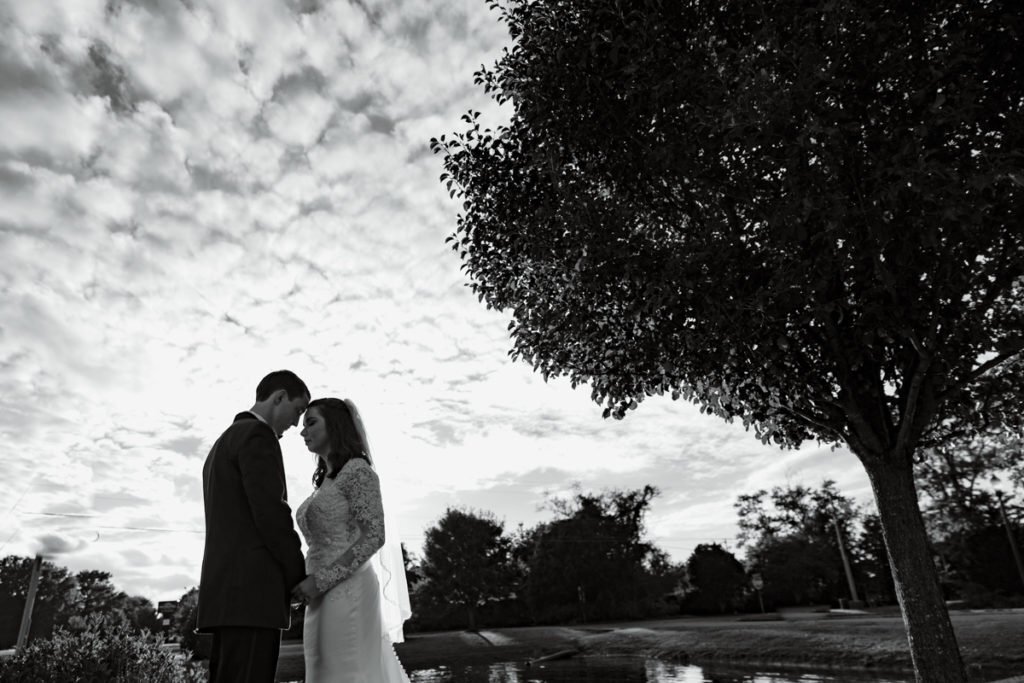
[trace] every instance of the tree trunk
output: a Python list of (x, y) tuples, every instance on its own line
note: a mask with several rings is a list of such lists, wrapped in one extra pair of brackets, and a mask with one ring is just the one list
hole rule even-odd
[(468, 631), (472, 632), (476, 632), (478, 629), (477, 624), (476, 611), (476, 607), (470, 603), (466, 605), (467, 610), (468, 624)]
[(927, 537), (914, 486), (911, 458), (895, 454), (881, 455), (871, 454), (866, 457), (862, 454), (861, 458), (871, 482), (878, 510), (895, 586), (896, 595), (901, 608), (917, 681), (921, 683), (964, 683), (967, 679), (960, 653), (938, 581), (936, 569), (927, 543)]

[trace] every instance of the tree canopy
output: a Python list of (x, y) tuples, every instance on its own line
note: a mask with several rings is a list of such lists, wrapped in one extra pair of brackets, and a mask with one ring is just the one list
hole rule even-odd
[(686, 564), (689, 581), (695, 590), (686, 597), (685, 608), (692, 611), (724, 613), (735, 609), (741, 604), (745, 587), (748, 583), (745, 569), (732, 553), (716, 543), (697, 545)]
[(545, 612), (564, 618), (573, 617), (587, 619), (617, 617), (637, 609), (646, 598), (648, 586), (659, 581), (649, 581), (652, 568), (659, 576), (669, 573), (663, 553), (645, 538), (644, 518), (659, 490), (649, 485), (639, 489), (606, 491), (601, 493), (577, 492), (571, 499), (551, 499), (547, 505), (556, 513), (556, 519), (538, 526), (529, 537), (529, 552), (525, 562), (528, 570), (526, 585), (527, 596), (537, 617), (544, 619)]
[(838, 524), (843, 534), (848, 537), (851, 531), (850, 525), (857, 517), (857, 506), (851, 498), (839, 492), (833, 480), (825, 480), (817, 490), (803, 485), (774, 486), (770, 491), (762, 489), (750, 494), (740, 494), (733, 507), (737, 510), (740, 543), (756, 543), (767, 537), (779, 535), (798, 535), (817, 540), (830, 542), (834, 538), (833, 523)]
[(489, 601), (507, 597), (514, 579), (511, 557), (512, 541), (504, 532), (504, 525), (490, 513), (448, 508), (437, 524), (426, 531), (423, 560), (421, 567), (427, 599), (436, 606), (453, 603), (466, 610), (469, 629), (477, 628), (477, 609)]
[(1024, 235), (1018, 226), (1024, 203), (1021, 145), (1024, 141), (1024, 81), (1019, 63), (1024, 18), (1003, 3), (932, 2), (896, 7), (827, 2), (721, 3), (601, 0), (512, 1), (501, 10), (515, 45), (492, 67), (476, 74), (486, 89), (513, 108), (511, 123), (491, 131), (471, 112), (468, 131), (434, 142), (445, 157), (445, 181), (464, 204), (453, 240), (475, 291), (489, 306), (512, 311), (513, 352), (543, 373), (586, 383), (611, 414), (619, 416), (649, 395), (668, 392), (698, 401), (707, 411), (744, 420), (765, 440), (792, 445), (809, 438), (847, 443), (860, 452), (881, 452), (917, 441), (980, 377), (1024, 348)]

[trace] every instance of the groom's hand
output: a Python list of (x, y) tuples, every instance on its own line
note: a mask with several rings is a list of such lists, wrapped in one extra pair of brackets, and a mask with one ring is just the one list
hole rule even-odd
[(308, 602), (317, 595), (317, 591), (314, 577), (308, 575), (304, 580), (295, 586), (292, 590), (292, 597), (302, 602)]

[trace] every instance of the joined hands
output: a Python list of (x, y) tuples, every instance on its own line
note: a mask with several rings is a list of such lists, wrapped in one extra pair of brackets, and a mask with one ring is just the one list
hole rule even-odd
[(292, 598), (302, 603), (307, 603), (318, 595), (314, 577), (308, 576), (293, 588), (291, 592)]

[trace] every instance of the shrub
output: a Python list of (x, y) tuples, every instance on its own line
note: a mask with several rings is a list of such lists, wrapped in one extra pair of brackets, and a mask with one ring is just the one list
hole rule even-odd
[(965, 582), (959, 586), (960, 597), (968, 609), (999, 609), (1018, 608), (1024, 606), (1024, 596), (1009, 594), (1003, 590), (993, 589), (973, 582)]
[(6, 660), (0, 660), (0, 679), (6, 683), (37, 683), (44, 680), (53, 683), (135, 683), (142, 681), (149, 683), (202, 683), (206, 681), (206, 672), (201, 666), (189, 663), (173, 650), (164, 650), (161, 639), (146, 632), (134, 634), (125, 626), (101, 617), (90, 617), (82, 631), (57, 630), (51, 638), (32, 641), (22, 650)]

